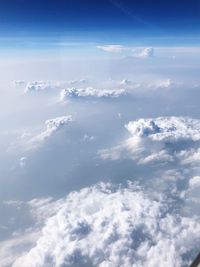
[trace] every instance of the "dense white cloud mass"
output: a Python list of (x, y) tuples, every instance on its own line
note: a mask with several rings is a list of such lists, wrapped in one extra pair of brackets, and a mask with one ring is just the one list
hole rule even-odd
[(194, 119), (183, 117), (160, 117), (153, 119), (142, 119), (131, 121), (125, 126), (131, 135), (131, 137), (122, 142), (118, 145), (110, 149), (99, 150), (100, 156), (104, 159), (109, 159), (116, 160), (122, 158), (131, 158), (138, 161), (139, 164), (159, 163), (163, 162), (164, 163), (171, 162), (179, 160), (183, 164), (194, 163), (194, 160), (199, 161), (199, 146), (197, 142), (200, 140), (200, 121)]
[(79, 89), (72, 87), (74, 88), (70, 88), (64, 89), (60, 92), (60, 101), (64, 101), (68, 99), (69, 98), (84, 97), (88, 97), (105, 98), (116, 98), (126, 94), (124, 89), (108, 89), (110, 90), (102, 89), (95, 89), (91, 87), (83, 88)]
[(130, 122), (125, 126), (128, 130), (133, 136), (142, 137), (146, 137), (155, 141), (162, 141), (160, 140), (168, 141), (185, 140), (187, 139), (195, 141), (200, 140), (200, 121), (194, 119), (182, 117), (161, 117), (153, 119), (141, 119), (134, 121)]
[[(83, 189), (79, 192), (70, 193), (68, 197), (61, 203), (61, 200), (57, 204), (58, 208), (54, 215), (47, 218), (45, 225), (35, 246), (27, 253), (15, 261), (12, 267), (34, 267), (53, 266), (57, 267), (72, 266), (118, 266), (131, 267), (150, 266), (154, 267), (161, 266), (165, 267), (174, 266), (187, 266), (191, 259), (192, 251), (196, 253), (196, 249), (200, 243), (200, 224), (197, 218), (184, 217), (177, 213), (177, 210), (171, 211), (170, 208), (162, 197), (156, 198), (152, 198), (143, 192), (140, 187), (137, 187), (131, 183), (126, 187), (117, 187), (110, 184), (102, 183), (99, 185)], [(41, 212), (41, 202), (39, 205)], [(49, 209), (51, 212), (51, 205)]]

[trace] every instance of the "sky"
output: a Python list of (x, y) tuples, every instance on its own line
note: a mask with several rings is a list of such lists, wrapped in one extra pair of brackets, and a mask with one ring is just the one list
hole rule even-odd
[(199, 1), (136, 1), (104, 0), (100, 1), (56, 0), (28, 0), (0, 0), (0, 226), (0, 267), (157, 267), (188, 267), (199, 252), (200, 242), (200, 104), (200, 64)]
[(117, 44), (120, 38), (123, 43), (127, 44), (129, 43), (143, 45), (193, 45), (195, 46), (199, 44), (200, 4), (198, 0), (186, 1), (150, 1), (131, 1), (109, 0), (95, 1), (89, 0), (85, 1), (77, 0), (57, 0), (44, 1), (2, 0), (0, 4), (0, 22), (1, 44), (2, 48), (22, 49), (26, 48), (33, 49), (48, 49), (53, 48), (58, 49), (57, 44), (63, 42), (73, 43), (108, 42)]

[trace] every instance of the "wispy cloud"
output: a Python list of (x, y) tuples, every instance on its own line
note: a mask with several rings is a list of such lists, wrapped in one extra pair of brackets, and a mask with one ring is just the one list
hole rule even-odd
[(102, 50), (106, 52), (115, 53), (124, 53), (128, 56), (134, 57), (137, 58), (145, 59), (146, 58), (153, 57), (154, 53), (154, 49), (151, 47), (144, 47), (146, 48), (140, 47), (136, 48), (132, 47), (130, 47), (122, 45), (115, 45), (111, 44), (109, 45), (103, 45), (97, 46), (97, 48)]

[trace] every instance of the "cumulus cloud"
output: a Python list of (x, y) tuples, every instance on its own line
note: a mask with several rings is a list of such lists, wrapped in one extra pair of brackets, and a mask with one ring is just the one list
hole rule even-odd
[(130, 133), (131, 137), (125, 140), (116, 146), (110, 149), (103, 149), (99, 151), (99, 155), (104, 159), (110, 159), (115, 160), (123, 158), (131, 158), (141, 164), (158, 163), (162, 162), (165, 163), (179, 160), (182, 164), (187, 163), (192, 163), (192, 159), (194, 158), (198, 159), (199, 152), (198, 143), (200, 140), (200, 120), (183, 117), (159, 117), (154, 119), (140, 119), (130, 122), (124, 126)]
[(175, 210), (171, 211), (171, 205), (166, 204), (166, 201), (160, 196), (159, 200), (144, 193), (140, 187), (130, 183), (126, 186), (116, 186), (109, 183), (103, 183), (87, 188), (85, 188), (78, 192), (70, 193), (63, 202), (58, 204), (59, 208), (56, 210), (54, 215), (46, 218), (47, 219), (35, 246), (26, 253), (20, 257), (13, 263), (13, 267), (34, 267), (53, 266), (57, 267), (66, 266), (111, 266), (115, 267), (119, 266), (130, 267), (150, 266), (154, 267), (161, 266), (165, 267), (174, 266), (187, 266), (193, 258), (200, 243), (200, 224), (198, 218), (194, 217), (187, 217), (182, 215)]
[(133, 136), (142, 137), (146, 137), (155, 141), (159, 141), (164, 140), (168, 141), (185, 140), (189, 139), (195, 141), (200, 140), (200, 122), (198, 119), (194, 119), (185, 117), (159, 117), (154, 119), (140, 119), (135, 121), (131, 121), (125, 126), (128, 130)]
[(31, 81), (33, 82), (28, 82), (25, 88), (24, 93), (37, 92), (49, 90), (54, 89), (58, 87), (58, 84), (56, 83), (51, 82), (47, 81)]
[(116, 98), (126, 94), (124, 89), (107, 89), (109, 90), (103, 89), (95, 89), (91, 87), (83, 88), (79, 89), (72, 87), (74, 88), (69, 88), (61, 90), (60, 95), (60, 101), (64, 101), (68, 99), (69, 98), (83, 97), (106, 98)]
[(120, 85), (130, 85), (132, 82), (130, 80), (124, 79), (120, 82)]
[(191, 189), (196, 188), (198, 187), (199, 189), (200, 185), (200, 176), (194, 176), (194, 178), (193, 176), (191, 180), (190, 178), (189, 184), (190, 188), (193, 188)]
[(154, 53), (154, 49), (152, 47), (149, 47), (145, 48), (138, 50), (135, 51), (135, 49), (133, 55), (134, 57), (143, 59), (153, 57)]
[(65, 129), (68, 124), (72, 121), (72, 116), (70, 115), (66, 116), (57, 117), (52, 119), (49, 119), (45, 121), (46, 129), (42, 132), (36, 136), (32, 138), (29, 142), (31, 145), (35, 145), (40, 143), (48, 139), (53, 136), (57, 133)]

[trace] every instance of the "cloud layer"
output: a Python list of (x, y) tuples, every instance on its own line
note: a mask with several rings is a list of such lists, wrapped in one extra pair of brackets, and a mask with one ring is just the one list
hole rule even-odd
[[(182, 216), (175, 210), (171, 210), (171, 205), (166, 203), (165, 199), (161, 196), (158, 198), (151, 197), (144, 193), (141, 188), (131, 183), (124, 187), (120, 187), (109, 184), (102, 183), (98, 185), (83, 189), (81, 191), (70, 193), (62, 203), (58, 202), (58, 208), (54, 216), (48, 217), (35, 246), (27, 253), (15, 261), (12, 267), (34, 267), (53, 266), (57, 267), (72, 266), (99, 266), (103, 267), (108, 266), (130, 266), (134, 267), (145, 266), (150, 266), (154, 267), (161, 266), (165, 267), (174, 266), (188, 266), (191, 259), (200, 243), (200, 225), (198, 219)], [(55, 210), (56, 202), (53, 206)], [(51, 212), (51, 205), (49, 209)]]

